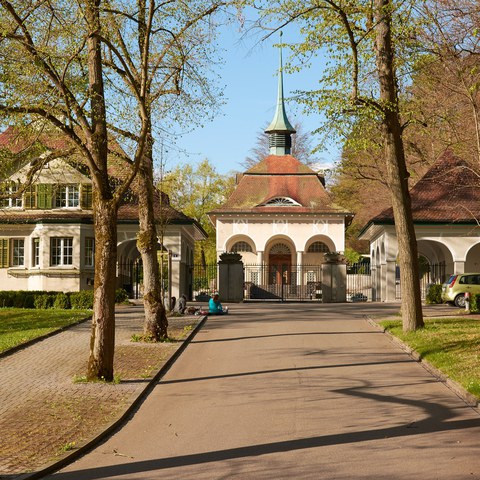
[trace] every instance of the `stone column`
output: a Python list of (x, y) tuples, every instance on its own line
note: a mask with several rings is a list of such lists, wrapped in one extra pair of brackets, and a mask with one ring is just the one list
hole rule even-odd
[(386, 265), (384, 269), (386, 273), (382, 276), (382, 280), (385, 284), (384, 295), (380, 300), (387, 302), (396, 302), (396, 260), (387, 260)]
[(454, 260), (454, 274), (460, 274), (465, 273), (465, 261)]
[(225, 253), (220, 256), (220, 260), (218, 264), (219, 270), (218, 274), (219, 276), (219, 293), (222, 302), (239, 302), (243, 301), (244, 293), (244, 277), (243, 264), (241, 260), (241, 255), (237, 253)]
[(325, 254), (326, 263), (321, 265), (322, 277), (322, 303), (333, 303), (346, 302), (346, 264), (342, 255), (331, 253), (329, 254)]
[(296, 272), (297, 270), (297, 275), (296, 282), (299, 287), (303, 284), (303, 278), (304, 274), (303, 269), (303, 251), (297, 251), (297, 267)]

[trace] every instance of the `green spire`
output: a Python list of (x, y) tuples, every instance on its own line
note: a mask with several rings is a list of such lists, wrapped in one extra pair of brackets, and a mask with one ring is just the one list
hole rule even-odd
[[(287, 117), (287, 113), (285, 111), (285, 103), (283, 95), (283, 71), (282, 52), (282, 48), (280, 45), (280, 64), (278, 72), (278, 84), (277, 105), (277, 109), (273, 118), (272, 122), (265, 131), (265, 133), (272, 134), (280, 133), (286, 135), (290, 138), (290, 135), (296, 131), (292, 126)], [(280, 30), (280, 44), (282, 40), (282, 33)]]

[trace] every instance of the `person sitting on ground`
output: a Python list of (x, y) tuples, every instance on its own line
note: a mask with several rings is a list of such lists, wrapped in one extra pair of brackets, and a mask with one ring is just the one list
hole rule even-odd
[(178, 301), (178, 311), (180, 314), (184, 314), (186, 310), (187, 306), (187, 299), (185, 295), (181, 295)]
[(220, 315), (227, 314), (228, 312), (228, 307), (222, 307), (222, 305), (220, 302), (218, 293), (215, 293), (211, 299), (210, 297), (209, 304), (209, 315)]

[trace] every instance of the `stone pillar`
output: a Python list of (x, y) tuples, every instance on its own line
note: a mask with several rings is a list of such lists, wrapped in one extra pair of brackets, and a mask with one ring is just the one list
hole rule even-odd
[(335, 255), (331, 254), (325, 254), (326, 263), (321, 265), (322, 277), (322, 303), (335, 303), (346, 302), (346, 264), (343, 257), (340, 255)]
[(460, 261), (454, 260), (454, 274), (461, 274), (465, 273), (465, 261)]
[(303, 283), (303, 278), (302, 278), (304, 274), (303, 269), (303, 251), (297, 251), (297, 266), (296, 270), (297, 274), (296, 283), (300, 287)]
[(396, 302), (396, 260), (387, 260), (385, 269), (385, 273), (382, 277), (382, 281), (385, 282), (385, 293), (381, 300), (385, 302)]
[(218, 268), (219, 293), (222, 302), (239, 302), (243, 301), (244, 293), (244, 277), (243, 264), (241, 260), (241, 255), (237, 253), (225, 253), (220, 255), (220, 260), (218, 264), (219, 270)]

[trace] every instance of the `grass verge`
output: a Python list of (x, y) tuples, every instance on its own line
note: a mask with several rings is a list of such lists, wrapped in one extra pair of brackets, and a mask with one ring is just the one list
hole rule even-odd
[(437, 318), (425, 319), (425, 328), (414, 332), (403, 333), (401, 321), (393, 320), (386, 320), (380, 323), (385, 329), (416, 351), (420, 356), (466, 389), (466, 390), (480, 399), (480, 320), (468, 317), (451, 317), (447, 318)]
[(68, 310), (50, 309), (46, 310), (32, 309), (5, 308), (0, 310), (0, 353), (61, 328), (67, 326), (91, 315), (91, 310)]

